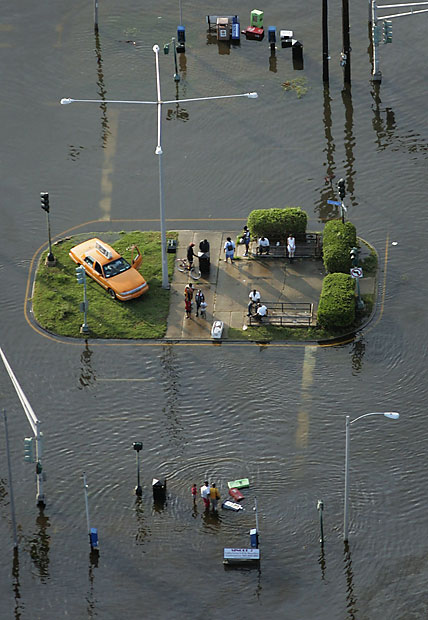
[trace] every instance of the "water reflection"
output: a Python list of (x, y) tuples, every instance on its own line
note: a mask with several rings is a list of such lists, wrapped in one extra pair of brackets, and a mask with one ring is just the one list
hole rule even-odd
[(137, 523), (137, 531), (135, 536), (136, 544), (140, 545), (144, 544), (150, 535), (150, 531), (147, 527), (145, 523), (144, 510), (144, 505), (141, 497), (137, 497), (135, 501), (135, 512)]
[(89, 556), (89, 571), (88, 575), (89, 581), (89, 588), (88, 593), (86, 598), (87, 602), (87, 606), (88, 618), (93, 618), (97, 616), (96, 605), (96, 599), (94, 593), (94, 569), (98, 567), (99, 557), (99, 551), (96, 549), (91, 549)]
[[(181, 107), (179, 103), (176, 103), (175, 108), (169, 108), (167, 111), (166, 120), (170, 121), (171, 120), (180, 120), (184, 122), (189, 121), (189, 114), (185, 108)], [(186, 97), (185, 89), (183, 89), (183, 95), (184, 96), (180, 97), (179, 92), (179, 84), (180, 83), (176, 82), (176, 100)]]
[(354, 340), (352, 344), (351, 352), (352, 366), (352, 374), (357, 375), (362, 370), (363, 364), (363, 360), (365, 353), (365, 347), (366, 349), (365, 341), (363, 335), (359, 335), (358, 339)]
[(94, 371), (92, 367), (91, 360), (93, 353), (94, 352), (89, 349), (88, 340), (85, 340), (85, 348), (80, 357), (81, 366), (81, 370), (79, 378), (79, 389), (81, 389), (94, 386), (96, 382), (96, 376)]
[(358, 204), (354, 197), (354, 180), (355, 172), (354, 168), (355, 158), (354, 154), (355, 138), (353, 131), (353, 106), (351, 88), (350, 84), (345, 84), (345, 85), (342, 91), (342, 99), (345, 110), (345, 127), (344, 136), (345, 158), (344, 166), (345, 168), (346, 193), (347, 197), (346, 201), (354, 206)]
[(326, 560), (325, 555), (324, 544), (320, 542), (320, 553), (318, 557), (318, 562), (320, 566), (321, 572), (321, 580), (325, 582), (326, 582), (326, 576), (325, 578), (326, 570)]
[(353, 576), (351, 554), (349, 545), (346, 540), (344, 543), (344, 562), (346, 582), (346, 603), (348, 615), (348, 618), (352, 620), (356, 620), (357, 617), (356, 614), (358, 610), (357, 605), (356, 597), (354, 593), (354, 589)]
[(104, 101), (107, 93), (104, 83), (104, 77), (102, 65), (102, 57), (100, 39), (98, 30), (96, 28), (95, 33), (95, 51), (97, 59), (97, 83), (98, 89), (97, 91), (100, 97), (104, 102), (100, 104), (101, 114), (101, 128), (102, 148), (106, 148), (108, 140), (108, 138), (111, 134), (108, 121), (107, 112), (107, 105)]
[(222, 517), (220, 515), (218, 511), (213, 511), (208, 509), (201, 512), (201, 516), (203, 523), (204, 528), (212, 532), (219, 532), (222, 521)]
[(162, 411), (166, 418), (167, 423), (166, 427), (170, 439), (178, 446), (182, 444), (182, 427), (178, 417), (180, 389), (179, 374), (177, 370), (178, 365), (176, 353), (173, 346), (166, 346), (163, 350), (160, 360), (161, 369), (164, 380), (164, 388), (166, 396), (166, 404), (163, 408)]
[(326, 144), (323, 150), (325, 154), (326, 160), (324, 164), (326, 166), (325, 173), (325, 186), (321, 188), (319, 201), (315, 208), (318, 213), (320, 220), (326, 220), (335, 218), (338, 214), (335, 206), (327, 204), (327, 200), (335, 200), (335, 190), (332, 181), (334, 179), (336, 167), (334, 158), (335, 144), (333, 137), (332, 130), (331, 99), (329, 87), (325, 82), (323, 96), (323, 114), (324, 132)]
[(277, 64), (276, 49), (273, 47), (271, 47), (271, 53), (269, 59), (269, 71), (274, 72), (272, 73), (277, 73)]
[(14, 614), (15, 620), (19, 620), (24, 609), (24, 607), (21, 603), (20, 583), (19, 576), (19, 552), (17, 546), (13, 550), (12, 577), (13, 578), (12, 585), (13, 590), (14, 594)]
[(49, 557), (50, 537), (48, 533), (48, 529), (50, 525), (49, 517), (45, 516), (44, 513), (43, 508), (40, 508), (39, 515), (36, 520), (37, 531), (34, 534), (28, 541), (30, 556), (37, 570), (42, 583), (46, 583), (50, 576), (49, 571)]

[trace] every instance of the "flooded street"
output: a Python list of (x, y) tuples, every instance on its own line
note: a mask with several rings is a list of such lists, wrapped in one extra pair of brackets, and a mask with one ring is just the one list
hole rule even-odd
[[(341, 64), (341, 4), (329, 2), (330, 86), (322, 83), (321, 2), (273, 3), (265, 7), (265, 24), (292, 30), (304, 46), (304, 70), (294, 71), (290, 49), (278, 48), (273, 58), (266, 39), (224, 49), (206, 32), (205, 15), (239, 12), (242, 29), (249, 25), (251, 4), (182, 2), (187, 51), (179, 56), (180, 83), (175, 84), (173, 54), (159, 56), (163, 99), (169, 100), (258, 91), (259, 98), (164, 105), (163, 130), (165, 204), (168, 229), (240, 230), (251, 209), (300, 205), (309, 214), (309, 230), (321, 230), (325, 221), (339, 215), (326, 203), (335, 197), (337, 178), (346, 179), (348, 215), (360, 235), (376, 247), (380, 258), (377, 309), (373, 320), (351, 343), (341, 346), (173, 345), (138, 342), (60, 342), (36, 332), (25, 319), (24, 304), (32, 258), (47, 241), (45, 213), (40, 209), (40, 191), (50, 192), (52, 236), (56, 238), (76, 232), (159, 228), (159, 188), (155, 105), (59, 104), (61, 98), (153, 101), (157, 96), (153, 44), (163, 47), (177, 31), (179, 3), (99, 2), (99, 36), (94, 35), (91, 2), (23, 2), (5, 7), (0, 28), (4, 88), (1, 95), (2, 143), (1, 346), (43, 426), (46, 508), (41, 514), (35, 506), (34, 466), (24, 463), (23, 439), (32, 433), (6, 371), (0, 372), (1, 408), (7, 409), (20, 552), (14, 555), (4, 429), (0, 433), (0, 528), (3, 556), (0, 572), (1, 620), (147, 617), (153, 619), (242, 617), (332, 620), (422, 619), (427, 616), (425, 586), (428, 575), (425, 496), (426, 432), (426, 263), (428, 137), (425, 76), (427, 63), (426, 34), (428, 14), (394, 20), (393, 44), (380, 46), (382, 84), (372, 85), (366, 3), (351, 3), (352, 86), (344, 90)], [(204, 514), (201, 501), (194, 510), (189, 488), (209, 477), (226, 496), (228, 480), (249, 477), (244, 511)], [(247, 546), (255, 517), (251, 507), (257, 496), (262, 559), (260, 571), (224, 571), (222, 547)], [(376, 416), (352, 426), (350, 461), (350, 546), (343, 544), (345, 418), (378, 411), (400, 411), (399, 422)], [(101, 547), (98, 561), (89, 555), (82, 476), (88, 476), (91, 525), (98, 528)], [(153, 505), (151, 478), (168, 478), (168, 498), (163, 510)], [(137, 501), (134, 441), (144, 441), (141, 462), (142, 499)], [(319, 547), (318, 499), (324, 502), (324, 548)], [(300, 78), (301, 96), (281, 84)]]

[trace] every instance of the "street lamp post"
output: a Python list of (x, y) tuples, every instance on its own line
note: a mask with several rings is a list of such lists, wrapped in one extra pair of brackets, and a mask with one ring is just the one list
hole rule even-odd
[(154, 153), (159, 156), (159, 188), (160, 210), (161, 245), (162, 265), (162, 288), (169, 289), (166, 237), (163, 181), (162, 154), (163, 154), (161, 136), (162, 138), (162, 105), (165, 104), (187, 103), (187, 102), (234, 98), (238, 97), (257, 98), (258, 94), (255, 92), (251, 92), (239, 94), (204, 97), (166, 101), (162, 101), (161, 97), (159, 63), (159, 46), (154, 44), (153, 49), (155, 56), (157, 95), (157, 101), (113, 100), (97, 100), (83, 99), (61, 98), (60, 103), (64, 105), (76, 102), (87, 103), (106, 104), (110, 103), (129, 104), (149, 104), (157, 106), (158, 129), (157, 136), (157, 145)]
[(140, 465), (139, 454), (143, 447), (143, 443), (141, 442), (134, 442), (133, 444), (133, 448), (136, 452), (137, 477), (137, 485), (135, 488), (135, 492), (138, 497), (142, 497), (142, 488), (140, 484)]
[(349, 463), (350, 441), (350, 425), (363, 418), (375, 415), (381, 415), (390, 419), (399, 419), (399, 413), (395, 412), (373, 412), (371, 413), (367, 413), (358, 417), (351, 421), (349, 415), (346, 416), (345, 425), (346, 436), (345, 437), (345, 479), (344, 502), (344, 530), (343, 537), (344, 541), (348, 541), (348, 499), (349, 477)]

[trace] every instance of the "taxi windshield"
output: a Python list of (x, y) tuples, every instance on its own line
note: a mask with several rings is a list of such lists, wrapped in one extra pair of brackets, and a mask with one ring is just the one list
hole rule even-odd
[(125, 259), (121, 257), (105, 265), (104, 266), (104, 274), (106, 278), (110, 278), (131, 268), (131, 266)]

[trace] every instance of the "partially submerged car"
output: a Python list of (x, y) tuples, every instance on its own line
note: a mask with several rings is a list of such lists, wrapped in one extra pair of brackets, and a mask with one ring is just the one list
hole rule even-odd
[(132, 260), (131, 264), (109, 245), (96, 238), (92, 238), (73, 247), (69, 253), (70, 258), (76, 263), (83, 266), (87, 275), (91, 277), (103, 287), (113, 299), (124, 301), (138, 297), (148, 291), (148, 284), (137, 270), (142, 261), (141, 253), (136, 245), (132, 246)]

